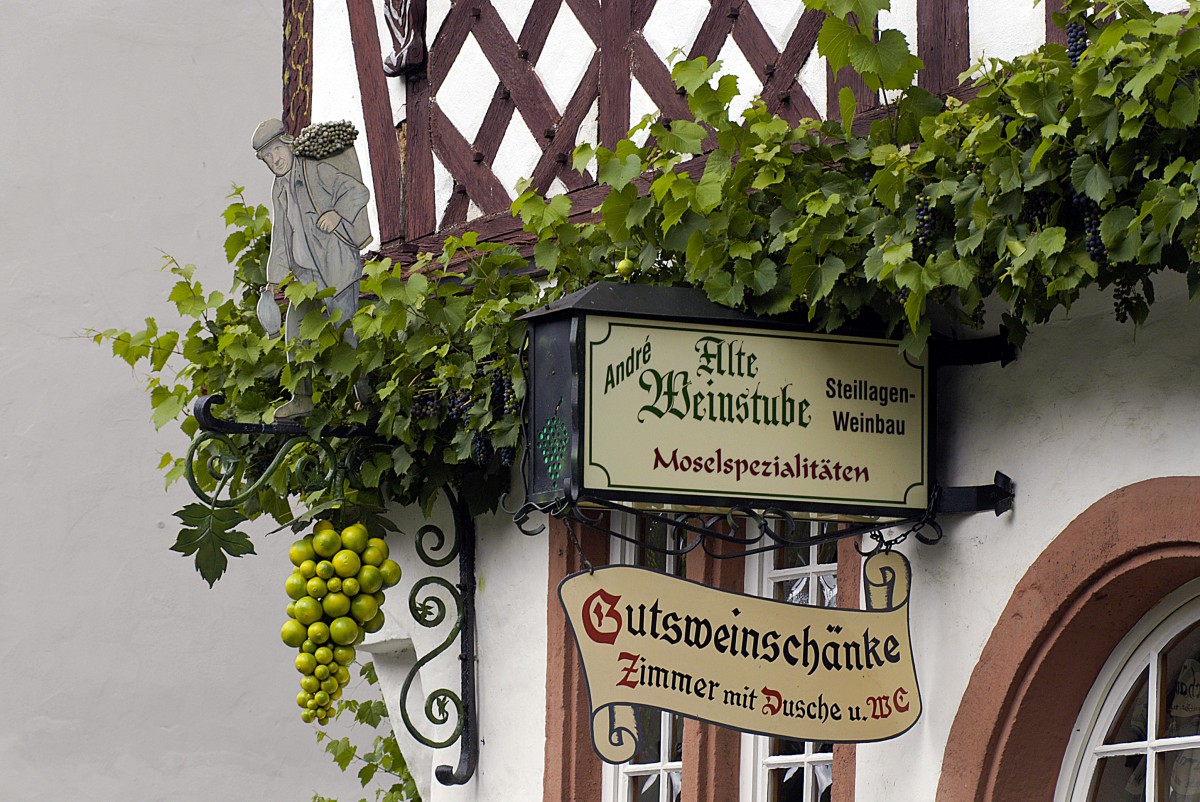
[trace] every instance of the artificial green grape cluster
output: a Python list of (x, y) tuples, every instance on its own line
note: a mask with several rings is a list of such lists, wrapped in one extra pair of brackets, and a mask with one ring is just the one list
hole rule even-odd
[(291, 601), (287, 607), (288, 621), (282, 626), (281, 637), (285, 644), (298, 650), (294, 665), (302, 675), (297, 703), (302, 708), (301, 717), (306, 723), (325, 723), (350, 678), (349, 668), (356, 656), (354, 646), (362, 642), (365, 634), (378, 631), (383, 625), (384, 590), (397, 584), (401, 575), (401, 567), (390, 558), (386, 540), (370, 537), (362, 523), (351, 524), (339, 533), (330, 521), (320, 521), (312, 533), (291, 545), (289, 555), (295, 569), (285, 582), (285, 590)]
[(306, 158), (321, 159), (335, 155), (352, 146), (358, 136), (358, 131), (352, 123), (346, 120), (333, 122), (315, 123), (304, 128), (296, 138), (293, 147), (295, 154)]

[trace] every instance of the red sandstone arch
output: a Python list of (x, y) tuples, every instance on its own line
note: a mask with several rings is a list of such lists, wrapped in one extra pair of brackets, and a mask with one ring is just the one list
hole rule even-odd
[(1020, 580), (982, 652), (952, 726), (943, 761), (937, 795), (938, 802), (1050, 802), (1074, 721), (1097, 674), (1121, 638), (1165, 595), (1200, 574), (1200, 477), (1170, 477), (1147, 480), (1111, 493), (1083, 512), (1055, 539)]

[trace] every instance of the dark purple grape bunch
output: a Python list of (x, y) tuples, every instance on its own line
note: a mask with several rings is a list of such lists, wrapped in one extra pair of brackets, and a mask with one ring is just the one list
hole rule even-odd
[(471, 453), (472, 459), (479, 467), (484, 467), (491, 461), (494, 451), (491, 438), (486, 431), (478, 431), (474, 433), (472, 440)]
[(516, 459), (517, 451), (515, 447), (509, 446), (506, 446), (496, 449), (496, 455), (500, 463), (504, 467), (509, 467), (513, 465)]
[(432, 418), (439, 418), (441, 410), (441, 402), (439, 394), (435, 391), (420, 394), (414, 399), (411, 411), (411, 415), (415, 419)]
[(449, 418), (451, 422), (459, 424), (466, 424), (470, 416), (470, 410), (473, 405), (471, 395), (468, 390), (456, 390), (451, 395), (449, 399)]
[(916, 201), (916, 230), (914, 240), (913, 257), (918, 262), (924, 262), (928, 255), (932, 252), (937, 232), (937, 221), (936, 212), (927, 196), (921, 194)]
[(1088, 43), (1086, 28), (1083, 24), (1077, 21), (1073, 21), (1068, 23), (1066, 27), (1067, 39), (1067, 52), (1073, 67), (1077, 67)]
[(1024, 196), (1022, 211), (1022, 217), (1024, 221), (1032, 226), (1037, 227), (1045, 224), (1048, 220), (1050, 209), (1046, 193), (1034, 190), (1027, 192)]
[(505, 371), (497, 369), (492, 374), (490, 398), (490, 408), (495, 417), (506, 415), (514, 415), (518, 410), (517, 402), (511, 378)]
[(1085, 247), (1089, 255), (1098, 264), (1103, 266), (1108, 264), (1108, 254), (1101, 235), (1101, 218), (1100, 207), (1095, 201), (1079, 192), (1072, 191), (1070, 195), (1071, 203), (1083, 222), (1085, 233)]

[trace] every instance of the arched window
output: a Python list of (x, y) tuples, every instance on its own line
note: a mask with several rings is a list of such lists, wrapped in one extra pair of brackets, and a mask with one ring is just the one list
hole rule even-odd
[(1060, 774), (1055, 802), (1200, 802), (1200, 579), (1173, 593), (1148, 613), (1117, 646), (1092, 688), (1076, 723)]

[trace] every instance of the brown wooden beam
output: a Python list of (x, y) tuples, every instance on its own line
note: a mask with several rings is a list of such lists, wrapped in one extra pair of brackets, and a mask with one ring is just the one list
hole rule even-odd
[(459, 54), (466, 39), (470, 32), (475, 19), (471, 12), (475, 9), (468, 3), (463, 2), (452, 5), (436, 37), (429, 50), (428, 68), (431, 87), (434, 94), (440, 88)]
[(691, 113), (686, 100), (677, 91), (670, 72), (644, 37), (640, 30), (631, 35), (630, 43), (632, 72), (649, 96), (654, 101), (662, 115), (669, 119), (691, 119)]
[[(838, 606), (851, 609), (860, 609), (859, 600), (861, 589), (861, 556), (858, 550), (861, 538), (856, 536), (838, 541), (837, 560), (837, 584)], [(833, 748), (833, 777), (832, 802), (855, 802), (856, 770), (856, 748), (854, 744), (835, 744)]]
[(959, 85), (958, 76), (970, 67), (968, 0), (917, 0), (917, 54), (925, 64), (918, 76), (918, 85), (935, 93), (944, 93)]
[(632, 0), (606, 0), (601, 7), (602, 24), (600, 45), (601, 55), (599, 90), (599, 107), (598, 136), (601, 145), (611, 148), (627, 134), (630, 123), (631, 70), (630, 39), (633, 21)]
[[(430, 107), (431, 86), (429, 77), (422, 72), (407, 77), (407, 116), (405, 124), (406, 142), (404, 157), (404, 186), (406, 233), (409, 240), (430, 235), (436, 229), (436, 217)], [(390, 241), (385, 240), (380, 250), (385, 250)]]
[(472, 200), (486, 213), (508, 213), (511, 201), (507, 191), (489, 167), (474, 161), (472, 148), (438, 105), (434, 102), (431, 106), (432, 143), (434, 151), (455, 180)]
[(597, 99), (600, 68), (600, 54), (597, 50), (592, 58), (558, 125), (554, 141), (548, 144), (532, 174), (531, 185), (540, 192), (546, 192), (555, 177), (560, 177), (568, 190), (582, 189), (594, 183), (594, 178), (587, 173), (581, 174), (572, 169), (572, 156), (579, 129), (593, 103)]
[(1067, 37), (1065, 29), (1054, 22), (1052, 15), (1063, 11), (1064, 0), (1044, 0), (1045, 14), (1045, 30), (1047, 43), (1056, 43), (1065, 46), (1067, 43)]
[[(595, 566), (608, 564), (608, 537), (597, 530), (551, 517), (549, 524), (549, 578), (547, 592), (546, 736), (543, 784), (543, 802), (594, 802), (601, 797), (601, 761), (592, 748), (591, 713), (587, 685), (572, 632), (558, 597), (557, 587), (563, 578), (584, 568), (584, 555)], [(578, 526), (578, 538), (583, 554), (575, 547), (568, 526)]]
[(490, 3), (480, 0), (480, 16), (473, 29), (477, 41), (500, 81), (510, 92), (517, 110), (540, 147), (544, 148), (553, 137), (546, 135), (558, 121), (558, 111), (533, 67), (527, 49), (522, 57), (522, 48), (512, 37), (503, 21)]
[(855, 108), (856, 119), (855, 124), (855, 131), (859, 126), (858, 115), (881, 108), (880, 100), (876, 92), (869, 89), (858, 74), (849, 67), (843, 68), (836, 73), (827, 65), (826, 73), (827, 85), (827, 119), (841, 119), (839, 93), (842, 88), (849, 87), (854, 93), (856, 101)]
[(347, 0), (347, 6), (374, 189), (374, 197), (378, 215), (380, 241), (385, 242), (404, 236), (406, 228), (401, 173), (401, 157), (394, 127), (392, 106), (380, 57), (381, 49), (373, 3), (369, 0)]
[(289, 134), (295, 136), (311, 122), (313, 49), (313, 21), (312, 0), (283, 0), (283, 93), (281, 117)]
[(716, 58), (733, 27), (736, 17), (732, 12), (736, 0), (711, 0), (711, 7), (697, 34), (689, 51), (688, 58), (693, 59), (703, 56), (711, 62)]
[[(502, 83), (497, 86), (474, 140), (474, 156), (481, 164), (489, 166), (493, 164), (516, 108), (509, 89)], [(545, 45), (548, 32), (561, 7), (563, 0), (534, 0), (517, 41), (518, 47), (525, 50), (531, 64), (536, 64)], [(441, 228), (465, 222), (470, 198), (465, 193), (454, 193), (447, 204), (442, 221)], [(505, 187), (511, 192), (513, 187)]]
[[(772, 71), (764, 82), (763, 95), (769, 109), (795, 125), (802, 117), (821, 118), (820, 114), (811, 99), (800, 86), (796, 76), (809, 58), (819, 58), (814, 49), (824, 16), (822, 12), (809, 9), (803, 13), (782, 52), (772, 66)], [(787, 103), (783, 101), (786, 92)]]

